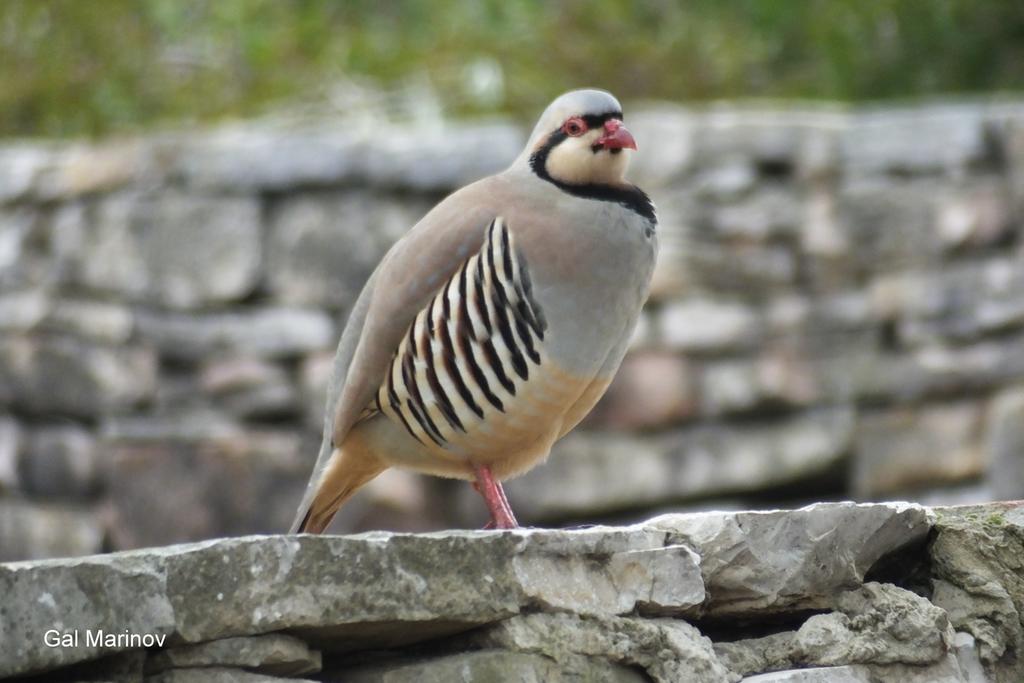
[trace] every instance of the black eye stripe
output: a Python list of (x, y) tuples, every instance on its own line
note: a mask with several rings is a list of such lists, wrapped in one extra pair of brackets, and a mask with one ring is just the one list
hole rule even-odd
[(622, 120), (623, 116), (621, 112), (612, 112), (599, 115), (589, 114), (578, 117), (584, 121), (590, 129), (601, 127), (607, 120), (615, 119)]

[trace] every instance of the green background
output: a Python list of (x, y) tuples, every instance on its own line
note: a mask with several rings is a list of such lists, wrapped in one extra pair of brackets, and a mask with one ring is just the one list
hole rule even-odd
[[(604, 86), (624, 98), (665, 98), (684, 102), (743, 97), (807, 98), (851, 101), (1016, 90), (1024, 87), (1024, 3), (1020, 0), (695, 0), (688, 2), (610, 0), (555, 2), (524, 0), (421, 2), (409, 0), (360, 0), (341, 2), (305, 0), (6, 0), (0, 3), (0, 136), (68, 136), (110, 134), (149, 126), (258, 114), (280, 102), (320, 98), (330, 83), (358, 77), (391, 89), (418, 77), (430, 83), (452, 113), (503, 111), (532, 114), (558, 92), (583, 85)], [(467, 64), (500, 64), (503, 84), (500, 97), (483, 98), (467, 95)]]

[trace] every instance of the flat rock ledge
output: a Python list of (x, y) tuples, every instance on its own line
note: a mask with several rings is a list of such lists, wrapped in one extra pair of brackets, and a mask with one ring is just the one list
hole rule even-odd
[(98, 681), (180, 683), (228, 681), (545, 682), (805, 682), (1008, 683), (1024, 681), (1024, 502), (933, 509), (907, 504), (822, 503), (791, 511), (670, 514), (631, 527), (597, 527), (571, 530), (455, 531), (426, 534), (371, 533), (352, 536), (253, 536), (71, 559), (0, 564), (0, 678), (30, 676), (39, 681)]

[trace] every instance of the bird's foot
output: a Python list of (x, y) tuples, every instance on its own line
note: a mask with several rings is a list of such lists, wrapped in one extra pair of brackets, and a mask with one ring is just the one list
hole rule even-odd
[(502, 486), (500, 482), (494, 478), (489, 468), (485, 466), (474, 466), (475, 478), (472, 485), (484, 499), (491, 514), (491, 520), (483, 529), (509, 529), (518, 528), (518, 523), (512, 511)]

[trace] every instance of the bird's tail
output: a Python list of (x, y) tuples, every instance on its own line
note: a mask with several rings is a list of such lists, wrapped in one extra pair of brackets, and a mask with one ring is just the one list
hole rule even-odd
[(363, 486), (385, 470), (387, 466), (374, 456), (356, 439), (347, 439), (342, 448), (334, 448), (329, 460), (317, 482), (308, 501), (300, 511), (291, 529), (291, 533), (322, 533), (330, 523), (340, 507)]

